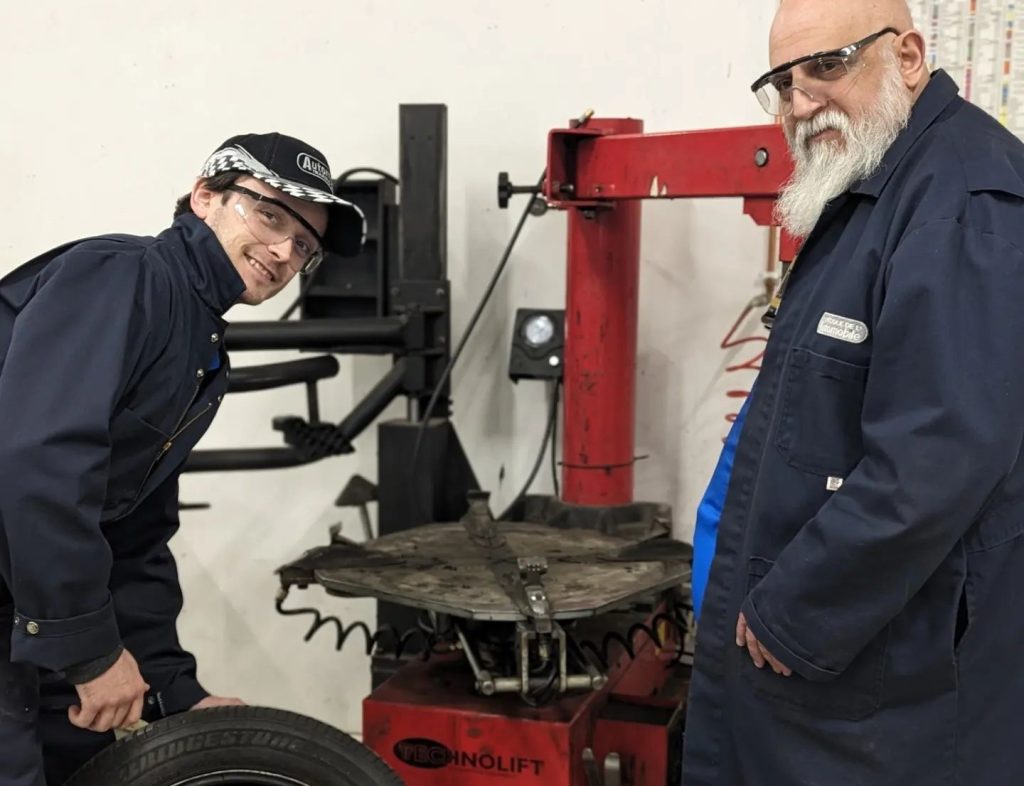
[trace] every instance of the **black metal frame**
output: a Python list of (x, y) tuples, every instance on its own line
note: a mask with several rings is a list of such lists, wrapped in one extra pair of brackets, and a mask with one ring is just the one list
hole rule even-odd
[[(330, 434), (335, 453), (346, 452), (346, 445), (368, 427), (393, 400), (402, 395), (409, 399), (407, 423), (414, 423), (432, 394), (450, 357), (450, 312), (446, 236), (447, 212), (447, 108), (443, 105), (401, 105), (400, 110), (400, 160), (401, 204), (397, 202), (395, 185), (384, 179), (336, 181), (335, 192), (362, 207), (368, 218), (368, 236), (362, 254), (352, 260), (329, 256), (304, 283), (298, 321), (234, 323), (226, 332), (226, 344), (231, 352), (284, 349), (342, 354), (392, 354), (395, 366)], [(308, 419), (274, 423), (286, 436), (310, 432), (304, 426), (324, 427), (320, 420), (316, 383), (337, 373), (337, 362), (330, 358), (237, 368), (228, 392), (235, 393), (304, 383), (307, 387)], [(186, 472), (270, 469), (303, 465), (322, 457), (319, 453), (294, 446), (194, 451), (185, 466)], [(441, 403), (434, 411), (444, 420), (450, 410), (446, 386)]]

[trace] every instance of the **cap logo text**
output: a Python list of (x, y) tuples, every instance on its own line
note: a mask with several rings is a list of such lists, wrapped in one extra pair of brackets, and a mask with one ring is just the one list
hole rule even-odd
[(331, 177), (329, 169), (326, 164), (307, 153), (300, 153), (297, 158), (297, 164), (301, 170), (305, 171), (323, 181), (330, 190), (331, 187)]

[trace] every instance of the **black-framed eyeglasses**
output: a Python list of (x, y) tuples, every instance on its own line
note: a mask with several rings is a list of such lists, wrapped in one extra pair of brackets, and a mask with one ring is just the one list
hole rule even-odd
[(324, 258), (323, 241), (319, 233), (296, 211), (281, 201), (233, 183), (225, 189), (239, 194), (245, 199), (240, 198), (234, 205), (235, 211), (257, 241), (268, 246), (282, 243), (289, 239), (292, 245), (288, 265), (297, 272), (309, 275)]
[[(853, 79), (849, 78), (857, 73), (863, 64), (858, 54), (885, 34), (900, 35), (899, 31), (890, 26), (867, 37), (841, 48), (810, 54), (780, 65), (758, 78), (751, 87), (763, 109), (771, 115), (786, 116), (793, 112), (793, 92), (797, 89), (813, 100), (824, 102), (841, 97), (852, 85)], [(794, 82), (794, 72), (798, 68), (802, 77), (800, 86)]]

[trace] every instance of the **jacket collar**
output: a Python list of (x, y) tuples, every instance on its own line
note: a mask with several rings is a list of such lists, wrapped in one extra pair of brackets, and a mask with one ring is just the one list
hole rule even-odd
[(245, 284), (228, 257), (216, 236), (206, 224), (192, 213), (177, 217), (171, 227), (161, 233), (160, 238), (173, 244), (180, 255), (186, 275), (199, 296), (215, 315), (220, 316), (236, 303), (245, 290)]
[(878, 197), (899, 164), (914, 144), (957, 97), (958, 87), (952, 78), (941, 69), (932, 74), (929, 82), (913, 107), (908, 124), (888, 149), (877, 171), (869, 177), (853, 184), (849, 190), (851, 193)]

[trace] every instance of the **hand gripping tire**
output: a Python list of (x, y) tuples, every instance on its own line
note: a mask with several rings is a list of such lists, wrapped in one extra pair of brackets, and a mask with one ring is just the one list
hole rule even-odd
[(307, 717), (275, 709), (252, 707), (229, 707), (187, 712), (157, 722), (107, 748), (78, 771), (65, 786), (221, 786), (404, 786), (396, 774), (370, 750), (343, 732)]

